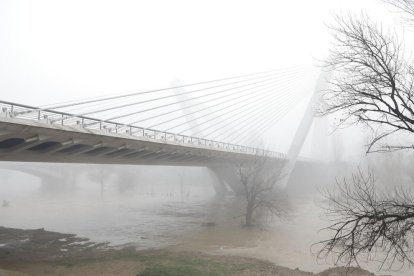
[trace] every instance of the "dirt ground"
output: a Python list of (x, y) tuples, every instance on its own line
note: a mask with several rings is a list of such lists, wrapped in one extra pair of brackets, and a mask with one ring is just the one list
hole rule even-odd
[(114, 249), (105, 244), (95, 244), (84, 238), (79, 238), (74, 235), (45, 231), (44, 229), (26, 230), (0, 227), (0, 276), (45, 275), (135, 275), (143, 276), (156, 275), (236, 275), (253, 275), (304, 276), (316, 275), (321, 276), (373, 276), (374, 274), (358, 268), (352, 268), (348, 269), (339, 267), (326, 270), (317, 274), (279, 266), (266, 261), (238, 256), (214, 255), (185, 250), (181, 251), (167, 249), (138, 251), (134, 248)]

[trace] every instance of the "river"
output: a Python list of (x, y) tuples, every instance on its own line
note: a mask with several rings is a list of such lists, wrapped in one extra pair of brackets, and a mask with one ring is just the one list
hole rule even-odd
[[(85, 181), (65, 190), (53, 190), (45, 189), (40, 182), (28, 176), (13, 174), (2, 180), (0, 199), (10, 202), (8, 207), (0, 207), (1, 226), (28, 229), (45, 228), (46, 230), (67, 233), (73, 233), (96, 242), (108, 242), (113, 246), (132, 244), (141, 249), (169, 247), (181, 250), (197, 250), (215, 254), (229, 254), (266, 259), (282, 266), (316, 272), (332, 266), (329, 261), (323, 260), (316, 261), (316, 257), (311, 251), (312, 244), (323, 238), (325, 234), (319, 231), (324, 222), (320, 209), (317, 205), (319, 199), (317, 195), (308, 195), (295, 200), (290, 219), (284, 221), (276, 220), (268, 225), (252, 228), (241, 227), (242, 216), (227, 214), (233, 211), (215, 201), (214, 190), (210, 185), (187, 185), (183, 188), (178, 185), (149, 185), (136, 189), (121, 191), (117, 185), (107, 185), (103, 187), (93, 182)], [(409, 270), (395, 272), (381, 272), (377, 275), (390, 275), (405, 276), (412, 275)], [(367, 267), (375, 272), (374, 263)], [(213, 221), (217, 224), (208, 226)]]

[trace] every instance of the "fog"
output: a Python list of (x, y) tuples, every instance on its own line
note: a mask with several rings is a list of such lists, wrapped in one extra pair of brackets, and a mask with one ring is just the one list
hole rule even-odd
[[(328, 260), (317, 260), (311, 246), (328, 234), (319, 230), (328, 224), (320, 207), (322, 197), (320, 191), (327, 187), (331, 187), (336, 179), (354, 172), (357, 166), (373, 168), (378, 174), (381, 184), (385, 189), (390, 189), (389, 183), (410, 183), (413, 177), (410, 169), (400, 165), (405, 159), (411, 160), (412, 156), (399, 153), (379, 158), (366, 158), (353, 162), (333, 162), (311, 167), (302, 165), (297, 165), (286, 189), (290, 199), (289, 220), (259, 221), (256, 228), (243, 228), (243, 210), (235, 205), (231, 194), (224, 198), (216, 194), (215, 187), (217, 180), (206, 168), (193, 167), (142, 166), (55, 164), (2, 162), (1, 177), (1, 199), (3, 203), (0, 214), (1, 226), (25, 229), (34, 229), (43, 228), (49, 231), (72, 233), (88, 238), (95, 242), (108, 242), (112, 246), (121, 246), (132, 245), (139, 249), (149, 249), (170, 247), (181, 250), (196, 250), (216, 254), (225, 254), (265, 259), (284, 266), (316, 272), (332, 266), (332, 262)], [(409, 275), (409, 272), (402, 270), (391, 275)], [(364, 268), (376, 269), (375, 265), (363, 264)]]
[[(330, 52), (332, 40), (328, 27), (336, 14), (366, 14), (403, 38), (408, 50), (414, 41), (397, 12), (380, 0), (254, 1), (92, 1), (0, 1), (0, 268), (36, 274), (37, 270), (55, 269), (57, 265), (48, 261), (94, 254), (92, 259), (112, 251), (132, 248), (134, 252), (165, 252), (195, 256), (244, 257), (267, 261), (297, 275), (295, 269), (317, 273), (338, 265), (333, 257), (317, 258), (318, 242), (329, 238), (329, 231), (324, 230), (330, 223), (324, 211), (327, 190), (337, 192), (336, 185), (359, 170), (373, 173), (376, 178), (375, 186), (381, 194), (392, 195), (401, 187), (411, 193), (414, 174), (412, 170), (413, 154), (409, 151), (367, 154), (367, 146), (374, 136), (371, 127), (342, 124), (340, 113), (317, 117), (315, 99), (321, 85), (328, 85), (329, 80), (321, 65)], [(255, 165), (253, 160), (261, 150), (269, 150), (271, 162), (256, 170), (267, 176), (278, 171), (275, 183), (256, 204), (279, 197), (281, 212), (269, 204), (255, 214), (252, 225), (247, 222), (249, 191), (243, 184), (244, 164)], [(414, 270), (407, 264), (397, 271), (378, 270), (378, 261), (359, 263), (362, 268), (379, 275), (409, 276)], [(397, 135), (383, 140), (412, 145), (411, 135)], [(58, 235), (50, 232), (68, 234), (45, 243), (32, 237)], [(111, 267), (113, 259), (104, 258), (102, 262)], [(125, 270), (118, 275), (142, 275), (135, 271), (131, 274)], [(325, 106), (321, 99), (316, 97), (317, 106)], [(82, 264), (71, 264), (66, 267), (82, 268)], [(251, 179), (263, 179), (253, 173)], [(33, 268), (22, 262), (34, 262)], [(37, 243), (30, 248), (31, 238)], [(70, 270), (67, 275), (77, 275)]]

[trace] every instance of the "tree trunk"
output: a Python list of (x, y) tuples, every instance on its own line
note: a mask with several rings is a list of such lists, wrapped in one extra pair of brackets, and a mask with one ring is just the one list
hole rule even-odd
[(253, 208), (253, 204), (252, 204), (249, 202), (248, 202), (246, 210), (245, 219), (245, 224), (246, 226), (250, 226), (252, 225), (253, 213), (254, 209)]

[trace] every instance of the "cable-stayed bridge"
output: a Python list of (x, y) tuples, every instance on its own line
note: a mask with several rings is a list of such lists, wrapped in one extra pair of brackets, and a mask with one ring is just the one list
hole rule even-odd
[(159, 89), (110, 95), (76, 101), (38, 107), (4, 101), (0, 101), (0, 161), (58, 162), (112, 164), (180, 165), (189, 166), (217, 166), (221, 164), (234, 164), (258, 154), (264, 153), (277, 162), (286, 160), (286, 155), (275, 151), (257, 147), (265, 135), (270, 133), (275, 123), (282, 118), (304, 97), (314, 92), (314, 84), (306, 81), (309, 76), (309, 68), (303, 67), (288, 68)]

